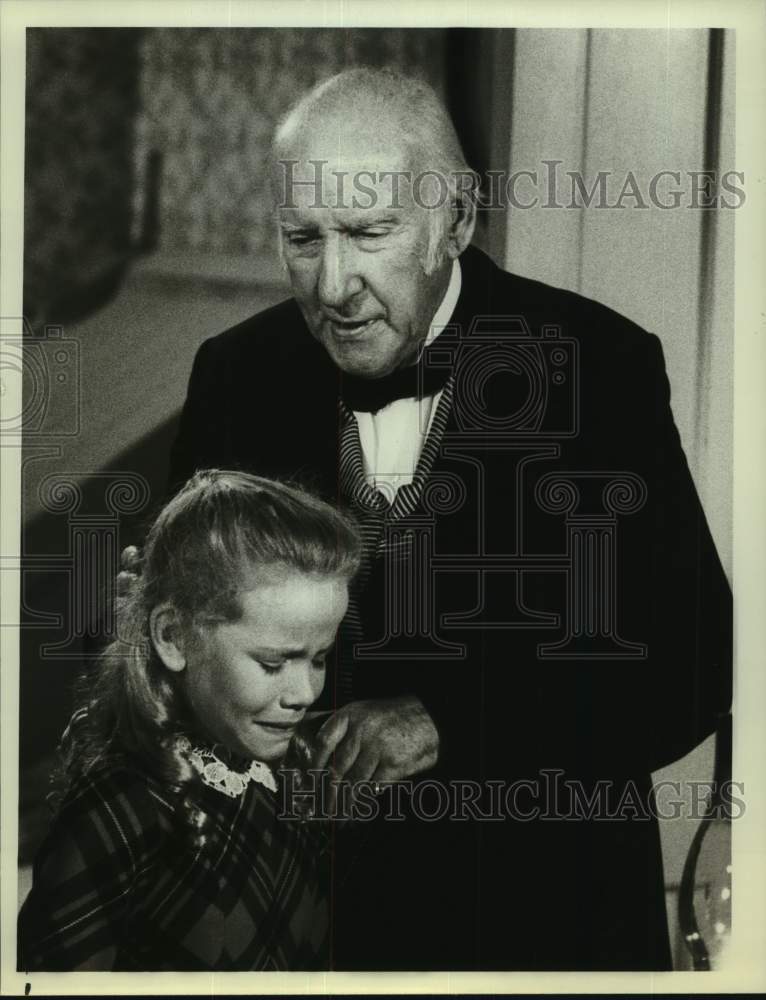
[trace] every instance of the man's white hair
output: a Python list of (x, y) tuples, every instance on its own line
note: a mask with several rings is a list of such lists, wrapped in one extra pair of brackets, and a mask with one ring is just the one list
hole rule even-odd
[(388, 68), (355, 67), (341, 72), (319, 84), (301, 98), (280, 121), (275, 132), (272, 149), (275, 167), (290, 140), (315, 121), (326, 121), (333, 116), (345, 116), (351, 111), (372, 121), (391, 122), (395, 127), (396, 135), (418, 170), (432, 172), (444, 180), (447, 197), (435, 208), (426, 210), (429, 214), (429, 242), (422, 264), (427, 275), (439, 267), (444, 257), (446, 237), (452, 210), (461, 199), (472, 198), (479, 178), (467, 163), (453, 124), (444, 106), (432, 87), (421, 79), (410, 77)]

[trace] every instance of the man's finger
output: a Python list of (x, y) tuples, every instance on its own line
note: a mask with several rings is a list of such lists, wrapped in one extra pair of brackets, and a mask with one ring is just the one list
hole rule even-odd
[(314, 768), (321, 769), (327, 767), (329, 759), (342, 739), (346, 736), (349, 724), (349, 716), (345, 713), (335, 713), (322, 726), (317, 734), (316, 741), (317, 752), (314, 763)]
[(363, 747), (360, 751), (356, 759), (353, 764), (346, 773), (346, 780), (352, 785), (358, 782), (366, 782), (371, 780), (378, 769), (380, 760), (379, 753), (375, 750), (369, 747)]
[(140, 566), (141, 556), (140, 550), (135, 546), (127, 546), (122, 550), (120, 560), (122, 570), (132, 573), (137, 573)]
[(137, 574), (123, 570), (116, 576), (116, 592), (119, 597), (124, 597), (128, 594), (138, 578)]
[(316, 724), (318, 728), (320, 719), (326, 721), (334, 714), (331, 710), (319, 710), (315, 711), (307, 711), (304, 715), (302, 723)]
[(351, 730), (338, 745), (331, 760), (330, 765), (333, 776), (337, 781), (344, 780), (348, 772), (354, 765), (361, 751), (361, 741), (358, 732)]
[[(330, 815), (335, 815), (338, 809), (338, 802), (346, 803), (347, 799), (344, 788), (346, 772), (352, 767), (360, 751), (361, 743), (358, 733), (353, 731), (347, 733), (336, 748), (330, 762), (332, 779), (330, 783), (327, 803)], [(341, 809), (346, 808), (342, 804)]]

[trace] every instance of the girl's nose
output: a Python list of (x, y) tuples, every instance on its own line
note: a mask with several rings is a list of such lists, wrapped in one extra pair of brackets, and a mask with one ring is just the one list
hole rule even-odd
[(285, 674), (285, 685), (281, 693), (280, 701), (283, 707), (295, 710), (304, 710), (312, 704), (318, 695), (312, 674), (316, 672), (312, 664), (307, 661), (295, 661), (288, 665)]

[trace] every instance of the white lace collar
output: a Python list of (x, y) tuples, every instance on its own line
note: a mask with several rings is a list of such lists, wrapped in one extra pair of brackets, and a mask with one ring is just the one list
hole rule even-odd
[(180, 736), (176, 741), (176, 746), (187, 758), (204, 783), (230, 797), (235, 798), (242, 795), (250, 782), (253, 781), (276, 793), (277, 789), (276, 779), (268, 765), (258, 760), (252, 760), (247, 770), (240, 772), (232, 769), (215, 754), (215, 747), (194, 746), (186, 736)]

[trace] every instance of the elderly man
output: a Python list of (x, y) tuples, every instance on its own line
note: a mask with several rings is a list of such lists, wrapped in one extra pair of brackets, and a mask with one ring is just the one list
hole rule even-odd
[(295, 297), (202, 344), (195, 362), (171, 465), (174, 483), (203, 466), (233, 467), (302, 480), (351, 508), (361, 526), (367, 555), (341, 635), (333, 686), (333, 712), (320, 731), (318, 761), (352, 784), (369, 780), (380, 793), (352, 822), (334, 826), (333, 944), (329, 967), (340, 969), (661, 969), (670, 967), (660, 847), (650, 774), (711, 734), (730, 694), (730, 597), (674, 426), (659, 340), (593, 301), (503, 272), (471, 244), (476, 217), (469, 172), (451, 122), (430, 87), (388, 72), (357, 69), (342, 73), (310, 92), (280, 125), (274, 143), (274, 178), (282, 252)]

